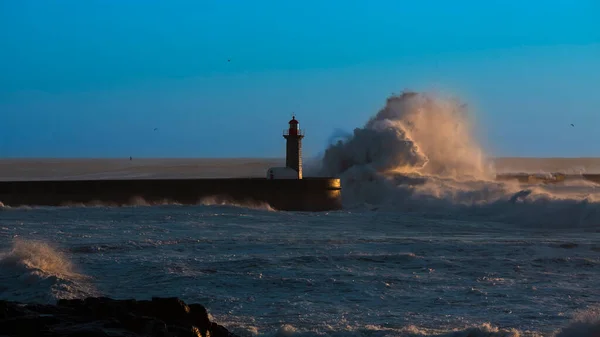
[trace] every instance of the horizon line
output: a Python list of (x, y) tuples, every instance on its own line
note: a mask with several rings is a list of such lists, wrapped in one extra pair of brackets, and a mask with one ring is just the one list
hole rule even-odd
[[(142, 160), (249, 160), (247, 159), (256, 160), (285, 160), (285, 156), (281, 157), (151, 157), (147, 156), (135, 157), (132, 156), (133, 159)], [(5, 160), (127, 160), (131, 157), (127, 156), (103, 157), (98, 157), (0, 157), (0, 161)], [(572, 157), (566, 156), (562, 157), (554, 156), (549, 157), (537, 156), (491, 156), (487, 158), (494, 160), (501, 159), (600, 159), (600, 156), (582, 156)], [(320, 157), (304, 157), (308, 159), (316, 159)]]

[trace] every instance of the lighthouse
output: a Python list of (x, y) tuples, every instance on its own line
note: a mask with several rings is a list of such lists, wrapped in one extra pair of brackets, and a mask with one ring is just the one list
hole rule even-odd
[(302, 140), (304, 137), (304, 133), (299, 127), (299, 123), (293, 115), (292, 118), (289, 122), (289, 128), (283, 132), (283, 136), (286, 140), (286, 167), (279, 167), (269, 168), (267, 172), (267, 179), (302, 179)]
[(296, 171), (298, 175), (298, 179), (302, 179), (302, 140), (304, 137), (303, 131), (299, 129), (299, 123), (293, 115), (292, 118), (289, 122), (289, 128), (286, 133), (285, 131), (283, 136), (286, 140), (286, 167), (290, 168)]

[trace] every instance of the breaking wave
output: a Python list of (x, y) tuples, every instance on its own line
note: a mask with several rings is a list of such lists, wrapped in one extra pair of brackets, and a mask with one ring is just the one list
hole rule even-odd
[(311, 168), (314, 175), (336, 176), (342, 178), (343, 188), (342, 196), (344, 207), (351, 210), (364, 209), (426, 213), (430, 216), (454, 217), (461, 216), (478, 216), (488, 221), (498, 221), (547, 226), (578, 226), (587, 227), (600, 224), (600, 194), (583, 185), (566, 189), (562, 186), (549, 187), (539, 185), (521, 186), (517, 183), (495, 181), (495, 170), (492, 161), (487, 158), (474, 135), (474, 126), (467, 106), (458, 100), (439, 97), (426, 93), (405, 92), (387, 99), (386, 105), (361, 128), (356, 128), (352, 134), (345, 134), (337, 129), (331, 139), (338, 142), (329, 146), (316, 167)]
[(261, 201), (247, 200), (242, 202), (234, 200), (226, 196), (213, 196), (202, 198), (199, 202), (200, 205), (211, 206), (228, 206), (246, 208), (258, 210), (275, 211), (268, 203)]
[(55, 248), (43, 242), (17, 239), (13, 243), (9, 251), (0, 253), (0, 298), (9, 298), (13, 300), (25, 302), (40, 302), (53, 303), (59, 298), (80, 298), (97, 295), (89, 277), (76, 272), (74, 266), (67, 257)]
[[(93, 207), (138, 207), (161, 206), (181, 206), (183, 204), (166, 199), (158, 201), (148, 201), (141, 197), (136, 197), (130, 199), (127, 203), (121, 204), (112, 202), (98, 201), (93, 201), (84, 203), (80, 202), (68, 202), (64, 203), (59, 207), (76, 207), (80, 208)], [(210, 206), (227, 206), (257, 210), (276, 211), (267, 202), (251, 200), (237, 201), (226, 196), (211, 196), (202, 198), (195, 205)], [(19, 210), (37, 208), (47, 208), (48, 206), (33, 207), (28, 205), (13, 207), (4, 205), (0, 200), (0, 211), (4, 210), (17, 209)]]
[(220, 322), (227, 325), (231, 329), (241, 335), (251, 335), (265, 337), (306, 337), (321, 336), (358, 337), (362, 336), (381, 337), (387, 336), (402, 337), (595, 337), (600, 335), (600, 313), (594, 308), (578, 313), (572, 321), (566, 327), (547, 333), (536, 331), (525, 331), (512, 328), (501, 328), (488, 323), (463, 328), (449, 329), (430, 329), (418, 327), (414, 325), (408, 325), (404, 327), (395, 328), (373, 325), (359, 326), (343, 325), (339, 327), (323, 326), (310, 330), (298, 329), (290, 324), (283, 325), (275, 331), (268, 333), (259, 333), (257, 328), (233, 322), (224, 321), (219, 317)]

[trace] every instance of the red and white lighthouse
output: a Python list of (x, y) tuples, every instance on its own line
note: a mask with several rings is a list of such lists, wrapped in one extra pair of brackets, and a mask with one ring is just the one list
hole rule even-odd
[(298, 179), (302, 179), (302, 139), (304, 138), (304, 134), (299, 127), (299, 122), (295, 119), (294, 115), (289, 122), (289, 128), (286, 133), (285, 131), (283, 136), (286, 140), (286, 167), (290, 168), (294, 170), (298, 173)]

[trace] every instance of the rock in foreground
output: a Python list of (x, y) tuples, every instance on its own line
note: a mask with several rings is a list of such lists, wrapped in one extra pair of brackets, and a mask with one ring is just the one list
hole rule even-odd
[(70, 337), (89, 336), (93, 337), (108, 336), (149, 336), (172, 337), (180, 336), (191, 337), (237, 337), (222, 326), (210, 321), (206, 309), (201, 304), (192, 304), (188, 305), (178, 298), (152, 298), (152, 300), (118, 300), (102, 297), (94, 298), (67, 300), (59, 300), (57, 305), (23, 304), (15, 302), (0, 301), (0, 335), (17, 336), (66, 336)]

